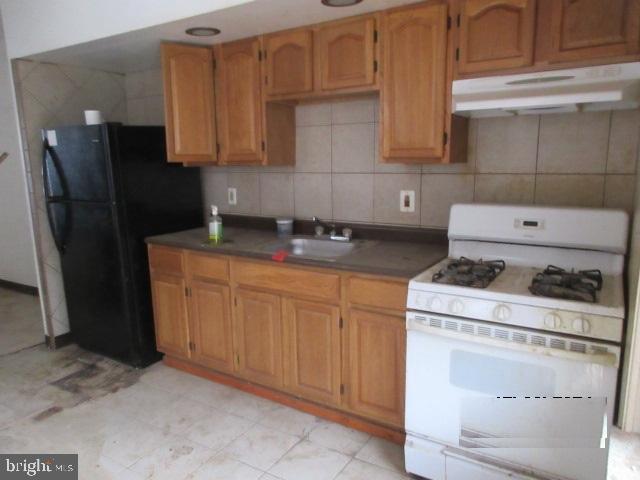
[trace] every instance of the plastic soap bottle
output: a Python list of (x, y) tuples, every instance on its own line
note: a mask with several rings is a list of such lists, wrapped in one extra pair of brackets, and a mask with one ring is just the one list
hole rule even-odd
[(209, 222), (209, 242), (215, 244), (221, 244), (223, 241), (223, 231), (222, 218), (218, 214), (218, 207), (214, 205), (211, 205), (211, 210)]

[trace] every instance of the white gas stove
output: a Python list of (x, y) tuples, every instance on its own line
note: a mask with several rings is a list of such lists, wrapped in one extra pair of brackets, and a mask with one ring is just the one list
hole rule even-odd
[(410, 281), (407, 306), (406, 470), (434, 480), (525, 478), (605, 480), (608, 448), (607, 429), (612, 423), (625, 313), (623, 273), (628, 231), (628, 216), (621, 211), (487, 205), (455, 205), (451, 211), (449, 230), (449, 256)]

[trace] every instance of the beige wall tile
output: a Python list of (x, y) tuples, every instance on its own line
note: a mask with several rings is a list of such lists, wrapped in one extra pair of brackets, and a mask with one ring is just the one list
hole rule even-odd
[(331, 103), (327, 102), (321, 103), (303, 103), (296, 106), (295, 110), (296, 126), (310, 126), (331, 125)]
[(481, 203), (496, 203), (529, 204), (534, 202), (535, 175), (519, 174), (481, 174), (476, 176), (474, 201)]
[(365, 123), (370, 123), (375, 121), (375, 103), (378, 103), (377, 97), (371, 97), (355, 99), (350, 99), (338, 100), (332, 103), (331, 112), (332, 110), (332, 124)]
[(359, 173), (369, 173), (374, 171), (374, 134), (376, 125), (372, 123), (365, 124), (361, 123), (357, 124), (333, 125), (332, 130), (332, 171), (344, 173), (348, 172)]
[(57, 65), (52, 64), (38, 63), (36, 67), (30, 72), (22, 83), (22, 88), (35, 96), (38, 100), (49, 112), (54, 113), (67, 101), (77, 87), (60, 69)]
[(474, 183), (474, 176), (467, 174), (422, 174), (421, 203), (421, 225), (429, 227), (448, 227), (450, 207), (456, 203), (469, 203), (473, 201)]
[(317, 173), (295, 173), (294, 178), (295, 206), (294, 212), (296, 218), (309, 218), (317, 216), (323, 219), (330, 219), (333, 217), (332, 212), (332, 187), (331, 174)]
[(475, 154), (477, 158), (477, 171), (484, 173), (534, 173), (536, 168), (539, 116), (528, 116), (491, 118), (483, 119), (478, 122), (478, 136)]
[(306, 127), (298, 127), (296, 130), (296, 164), (295, 169), (299, 172), (321, 172), (326, 173), (331, 172), (331, 126), (310, 126)]
[(606, 169), (607, 173), (635, 173), (638, 155), (640, 136), (640, 110), (625, 110), (612, 112), (607, 165)]
[(134, 72), (126, 75), (125, 78), (125, 82), (126, 98), (131, 99), (138, 98), (146, 96), (145, 91), (145, 72)]
[(149, 96), (144, 99), (145, 102), (146, 118), (147, 125), (165, 125), (164, 111), (163, 96)]
[(154, 69), (152, 70), (148, 70), (144, 72), (144, 93), (149, 96), (163, 96), (163, 86), (162, 69)]
[(237, 188), (237, 206), (228, 205), (228, 211), (233, 213), (255, 215), (259, 215), (261, 210), (260, 207), (260, 180), (258, 173), (228, 172), (228, 187)]
[(211, 205), (216, 205), (221, 213), (226, 213), (230, 211), (230, 207), (228, 204), (227, 190), (228, 184), (228, 174), (225, 172), (218, 172), (210, 168), (202, 168), (202, 173), (201, 178), (203, 190), (204, 210), (205, 218), (208, 217), (210, 211), (209, 209)]
[(636, 182), (636, 175), (606, 175), (605, 182), (604, 207), (623, 209), (630, 213), (633, 213)]
[(262, 215), (269, 216), (292, 216), (294, 213), (294, 195), (293, 174), (287, 173), (260, 173), (260, 202), (261, 206), (260, 211)]
[[(374, 176), (374, 195), (373, 199), (374, 211), (374, 222), (379, 223), (416, 225), (420, 225), (420, 200), (421, 184), (419, 175), (411, 174), (378, 174)], [(403, 190), (411, 190), (415, 192), (415, 212), (400, 212), (400, 192)]]
[(333, 197), (332, 201), (333, 217), (336, 220), (367, 222), (371, 222), (373, 218), (373, 174), (333, 174), (332, 179)]
[(422, 174), (443, 173), (474, 173), (476, 169), (476, 147), (478, 136), (478, 129), (480, 120), (474, 119), (469, 121), (468, 142), (468, 153), (466, 162), (447, 164), (431, 163), (433, 164), (422, 164)]
[(128, 118), (128, 125), (145, 125), (146, 123), (145, 98), (132, 98), (127, 100)]
[(536, 182), (535, 203), (538, 204), (558, 206), (570, 206), (599, 207), (603, 206), (605, 175), (537, 175)]
[(539, 145), (538, 173), (605, 173), (610, 119), (610, 112), (588, 112), (590, 113), (554, 114), (541, 116)]

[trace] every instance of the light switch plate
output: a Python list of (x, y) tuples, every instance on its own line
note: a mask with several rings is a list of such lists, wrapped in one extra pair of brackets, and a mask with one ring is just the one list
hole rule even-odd
[(400, 211), (406, 213), (411, 213), (415, 212), (415, 190), (404, 190), (400, 192)]
[(228, 189), (228, 204), (231, 205), (237, 205), (237, 189), (232, 187), (231, 187), (229, 188)]

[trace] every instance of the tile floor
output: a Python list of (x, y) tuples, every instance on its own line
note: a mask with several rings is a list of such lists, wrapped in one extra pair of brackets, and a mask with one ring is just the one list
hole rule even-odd
[[(404, 473), (402, 447), (385, 441), (233, 389), (157, 364), (145, 370), (135, 370), (82, 350), (72, 345), (53, 352), (38, 346), (0, 357), (0, 452), (34, 453), (79, 452), (80, 479), (253, 480), (397, 480), (409, 477)], [(624, 480), (640, 477), (640, 436), (618, 434), (612, 440), (612, 465), (610, 479)]]
[(39, 301), (37, 296), (20, 293), (0, 287), (0, 355), (17, 351), (21, 349), (39, 344), (44, 342), (44, 332)]

